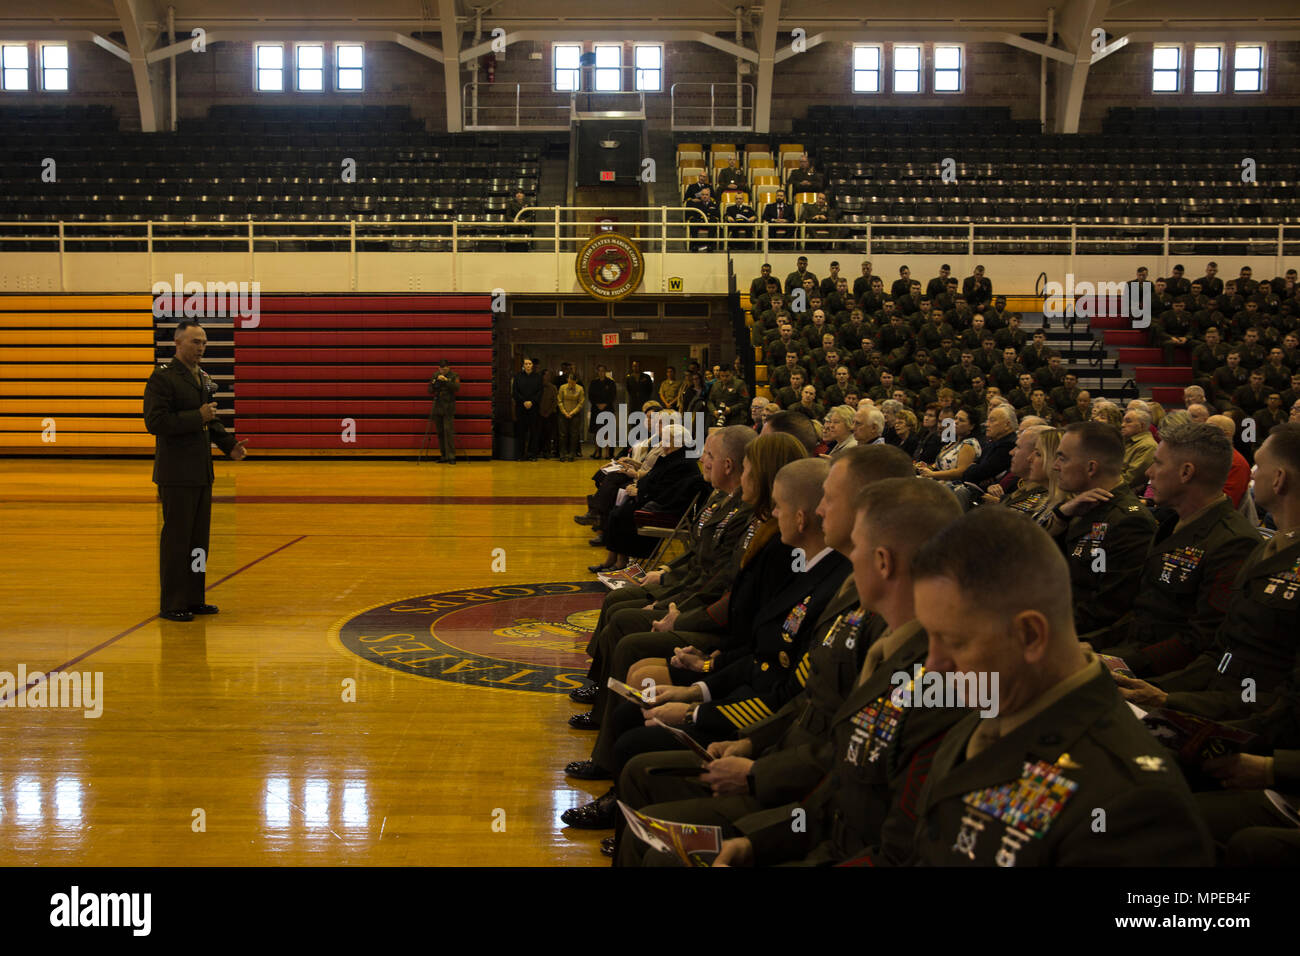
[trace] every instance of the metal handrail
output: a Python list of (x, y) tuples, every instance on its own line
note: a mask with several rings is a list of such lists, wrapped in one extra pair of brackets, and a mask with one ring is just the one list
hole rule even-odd
[[(754, 127), (754, 85), (745, 82), (728, 83), (682, 82), (672, 84), (670, 88), (670, 126), (673, 131), (752, 131)], [(677, 90), (680, 86), (683, 90), (683, 96), (689, 95), (688, 88), (707, 88), (709, 97), (708, 122), (703, 124), (694, 124), (678, 120)], [(732, 93), (732, 100), (728, 105), (717, 105), (718, 86)], [(718, 118), (720, 113), (735, 111), (735, 121), (731, 123), (719, 123)], [(680, 112), (701, 111), (703, 107), (681, 106)]]
[[(573, 94), (566, 91), (557, 91), (549, 83), (477, 84), (470, 82), (462, 86), (462, 128), (467, 131), (482, 130), (517, 130), (562, 131), (569, 129), (573, 104)], [(521, 100), (525, 93), (542, 98), (549, 94), (559, 99), (552, 105), (529, 104), (525, 107)], [(508, 92), (513, 85), (513, 98), (504, 105), (482, 104), (485, 93), (489, 99), (499, 99), (503, 90)], [(486, 112), (494, 116), (505, 113), (500, 123), (480, 123), (479, 114)], [(552, 122), (525, 123), (524, 119), (539, 118), (545, 120), (550, 111)]]
[[(914, 254), (927, 248), (941, 248), (946, 253), (974, 255), (977, 246), (997, 252), (1000, 247), (1030, 243), (1040, 247), (1034, 254), (1077, 255), (1086, 238), (1036, 237), (1023, 234), (1062, 228), (1061, 224), (881, 221), (819, 224), (709, 223), (692, 207), (531, 207), (533, 237), (568, 242), (590, 235), (593, 214), (616, 214), (617, 226), (637, 229), (639, 237), (654, 241), (686, 241), (685, 219), (697, 220), (720, 251), (789, 251), (820, 242), (842, 251), (881, 254)], [(509, 236), (495, 236), (512, 224), (506, 221), (473, 221), (454, 218), (388, 219), (357, 217), (343, 219), (109, 220), (29, 220), (0, 222), (0, 241), (37, 243), (60, 249), (66, 241), (87, 244), (116, 240), (193, 243), (246, 240), (250, 249), (257, 239), (314, 242), (340, 241), (346, 239), (430, 239), (472, 239), (482, 247), (518, 240)], [(1146, 244), (1167, 247), (1171, 238), (1194, 233), (1194, 242), (1210, 246), (1242, 241), (1231, 237), (1244, 229), (1270, 233), (1269, 247), (1250, 254), (1283, 258), (1286, 248), (1300, 245), (1300, 224), (1262, 223), (1251, 226), (1224, 225), (1216, 232), (1204, 226), (1148, 225), (1162, 235)], [(1132, 229), (1132, 224), (1092, 224), (1088, 229)], [(280, 232), (295, 224), (314, 224), (300, 234)], [(777, 228), (790, 231), (786, 239), (772, 234)], [(1136, 243), (1130, 237), (1102, 241)], [(205, 235), (186, 235), (205, 228), (212, 231)]]

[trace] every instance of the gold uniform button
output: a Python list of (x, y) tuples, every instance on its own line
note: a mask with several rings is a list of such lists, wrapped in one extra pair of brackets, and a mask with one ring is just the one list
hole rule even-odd
[(760, 666), (760, 671), (764, 671), (768, 670), (770, 665), (766, 662), (762, 662)]
[(790, 665), (790, 659), (787, 653), (783, 649), (778, 656), (778, 660), (783, 668), (788, 668)]

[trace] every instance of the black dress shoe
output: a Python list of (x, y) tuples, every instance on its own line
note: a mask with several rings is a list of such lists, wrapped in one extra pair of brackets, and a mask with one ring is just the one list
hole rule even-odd
[(590, 760), (570, 762), (565, 768), (565, 775), (576, 779), (597, 780), (612, 780), (614, 776), (612, 772), (600, 767)]
[(189, 611), (195, 615), (209, 615), (219, 613), (218, 607), (211, 604), (190, 605)]
[(192, 621), (194, 617), (193, 613), (188, 610), (177, 610), (175, 611), (164, 611), (160, 612), (159, 617), (167, 620), (179, 622), (188, 622)]
[(613, 829), (619, 812), (615, 792), (612, 788), (607, 794), (580, 807), (565, 811), (561, 816), (562, 822), (571, 827), (583, 829)]
[(613, 858), (615, 851), (615, 837), (606, 837), (601, 840), (600, 847), (601, 854), (606, 857)]
[(573, 517), (576, 524), (589, 526), (592, 525), (596, 519), (596, 516), (589, 514), (579, 515)]
[(600, 730), (600, 724), (591, 712), (584, 713), (571, 715), (568, 721), (570, 727), (581, 730)]
[(588, 570), (593, 573), (600, 573), (612, 570), (613, 566), (602, 563), (593, 566), (589, 566)]
[(593, 546), (598, 547), (604, 546), (603, 533), (594, 538), (589, 541), (589, 545)]
[(595, 700), (598, 694), (599, 688), (594, 684), (575, 689), (569, 696), (571, 700), (580, 704), (592, 704)]

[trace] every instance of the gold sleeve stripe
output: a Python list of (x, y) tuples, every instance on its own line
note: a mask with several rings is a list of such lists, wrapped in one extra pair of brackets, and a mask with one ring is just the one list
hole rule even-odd
[(745, 700), (736, 703), (732, 705), (738, 715), (743, 716), (746, 723), (752, 723), (761, 719), (761, 715), (751, 707), (751, 701)]
[(719, 714), (736, 727), (741, 728), (753, 722), (751, 720), (745, 719), (734, 713), (734, 707), (728, 705), (718, 707)]
[(756, 722), (772, 715), (770, 709), (758, 698), (751, 698), (743, 701), (739, 702), (740, 706), (755, 714), (754, 721)]

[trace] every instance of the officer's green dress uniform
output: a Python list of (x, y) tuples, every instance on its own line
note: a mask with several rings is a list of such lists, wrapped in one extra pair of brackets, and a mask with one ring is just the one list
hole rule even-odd
[[(204, 424), (199, 407), (211, 401), (202, 372), (192, 372), (176, 358), (152, 372), (144, 392), (143, 413), (147, 430), (157, 438), (153, 480), (158, 486), (163, 512), (163, 526), (160, 545), (160, 611), (182, 611), (205, 603), (205, 571), (193, 567), (205, 568), (208, 559), (212, 483), (214, 475), (210, 446), (214, 442), (227, 456), (236, 445), (236, 438), (229, 434), (217, 418)], [(201, 548), (201, 561), (194, 553)]]
[(745, 424), (749, 416), (749, 399), (747, 390), (743, 383), (737, 383), (734, 378), (729, 384), (723, 385), (721, 381), (716, 381), (710, 389), (707, 404), (710, 415), (709, 426)]
[[(1245, 748), (1251, 753), (1270, 754), (1274, 760), (1274, 789), (1293, 795), (1300, 794), (1300, 707), (1300, 531), (1282, 532), (1255, 549), (1237, 576), (1227, 614), (1219, 630), (1213, 651), (1197, 658), (1189, 667), (1161, 678), (1158, 684), (1169, 693), (1165, 707), (1201, 715), (1259, 735), (1259, 739)], [(1285, 862), (1294, 865), (1296, 853), (1300, 853), (1300, 832), (1240, 834), (1249, 827), (1293, 828), (1260, 790), (1223, 790), (1216, 788), (1195, 795), (1197, 804), (1220, 847), (1229, 850), (1227, 862), (1253, 862), (1275, 865), (1285, 861), (1274, 853), (1280, 841), (1294, 843)], [(1240, 850), (1240, 844), (1260, 843), (1265, 850)], [(1234, 855), (1269, 853), (1251, 859), (1233, 860)], [(1246, 680), (1254, 682), (1250, 701), (1244, 692)]]
[(1046, 501), (1048, 496), (1048, 489), (1044, 486), (1032, 485), (1023, 481), (1019, 486), (1001, 499), (1000, 504), (1026, 516), (1035, 517)]
[(1100, 661), (1090, 654), (1087, 667), (1042, 695), (1016, 723), (1014, 714), (991, 718), (969, 715), (948, 733), (936, 754), (922, 793), (912, 862), (926, 865), (1073, 866), (1210, 866), (1213, 862), (1212, 842), (1173, 757), (1135, 717)]
[[(455, 442), (454, 421), (456, 394), (461, 386), (458, 374), (449, 369), (445, 371), (440, 368), (430, 381), (429, 391), (434, 395), (432, 413), (436, 420), (441, 461), (449, 463), (455, 460)], [(442, 382), (438, 378), (438, 374), (447, 376)]]
[(648, 630), (651, 622), (662, 616), (663, 610), (643, 611), (647, 604), (654, 603), (665, 609), (670, 601), (689, 608), (698, 594), (706, 605), (716, 601), (729, 588), (739, 564), (737, 548), (752, 519), (752, 507), (743, 502), (741, 489), (729, 495), (715, 490), (692, 522), (693, 545), (673, 562), (659, 584), (649, 589), (631, 585), (611, 592), (605, 599), (586, 652), (593, 659), (588, 675), (602, 689), (596, 705), (603, 709), (606, 692), (604, 682), (610, 675), (614, 651), (621, 636)]
[(1082, 634), (1113, 624), (1129, 610), (1138, 591), (1144, 559), (1158, 523), (1127, 485), (1121, 483), (1110, 490), (1113, 497), (1072, 518), (1058, 540), (1069, 566), (1074, 600), (1076, 629)]
[[(1251, 717), (1269, 705), (1300, 664), (1300, 533), (1291, 530), (1257, 546), (1237, 575), (1226, 615), (1216, 636), (1214, 648), (1184, 669), (1161, 677), (1157, 684), (1169, 694), (1164, 706), (1221, 721)], [(1252, 681), (1255, 701), (1243, 700), (1243, 681)]]
[[(952, 707), (911, 707), (898, 697), (896, 674), (912, 676), (928, 655), (928, 634), (913, 620), (884, 639), (889, 648), (864, 682), (850, 693), (834, 717), (826, 763), (827, 777), (804, 803), (741, 819), (736, 827), (750, 838), (757, 865), (796, 861), (812, 864), (852, 863), (870, 865), (901, 864), (912, 855), (917, 800), (928, 767), (944, 735), (969, 711)], [(804, 827), (792, 827), (794, 809), (805, 810)]]
[(1146, 557), (1138, 591), (1129, 614), (1102, 633), (1081, 635), (1104, 653), (1121, 657), (1138, 677), (1166, 674), (1187, 667), (1199, 654), (1209, 651), (1226, 612), (1233, 582), (1245, 560), (1261, 541), (1254, 529), (1225, 496), (1181, 524), (1175, 515), (1162, 522)]

